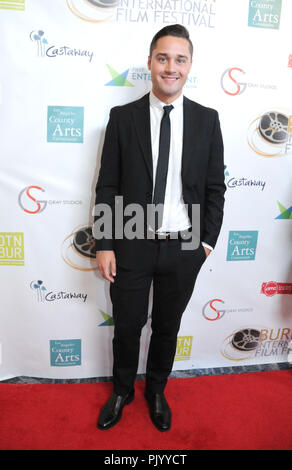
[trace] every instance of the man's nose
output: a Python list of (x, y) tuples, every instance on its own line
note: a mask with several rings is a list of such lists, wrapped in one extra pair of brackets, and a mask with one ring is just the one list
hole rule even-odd
[(170, 74), (173, 73), (175, 73), (176, 69), (175, 68), (175, 60), (173, 59), (169, 59), (167, 62), (167, 63), (165, 71)]

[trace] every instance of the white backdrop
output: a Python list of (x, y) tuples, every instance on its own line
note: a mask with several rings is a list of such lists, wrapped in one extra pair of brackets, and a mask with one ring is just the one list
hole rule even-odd
[[(105, 129), (111, 107), (137, 99), (151, 88), (150, 76), (146, 68), (149, 44), (154, 34), (166, 24), (180, 22), (189, 29), (194, 45), (194, 62), (184, 93), (190, 98), (219, 111), (225, 146), (226, 180), (227, 187), (224, 224), (215, 250), (203, 265), (194, 293), (182, 321), (174, 370), (280, 362), (287, 361), (287, 344), (291, 338), (292, 288), (292, 197), (291, 180), (292, 158), (292, 102), (291, 98), (292, 70), (291, 24), (292, 2), (287, 0), (63, 0), (0, 0), (0, 34), (1, 62), (0, 77), (1, 153), (0, 194), (1, 216), (0, 239), (1, 313), (0, 344), (0, 379), (23, 375), (52, 378), (81, 378), (110, 376), (112, 367), (111, 344), (113, 329), (107, 283), (100, 278), (90, 251), (93, 245), (91, 235), (93, 201)], [(144, 372), (151, 319), (143, 330), (139, 372)]]

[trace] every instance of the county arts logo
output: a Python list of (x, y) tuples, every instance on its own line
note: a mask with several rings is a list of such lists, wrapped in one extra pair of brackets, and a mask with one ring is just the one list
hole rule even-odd
[(31, 41), (35, 44), (37, 56), (42, 57), (54, 58), (66, 56), (71, 58), (82, 57), (86, 58), (91, 62), (93, 57), (93, 53), (92, 51), (66, 45), (57, 46), (53, 45), (49, 45), (48, 40), (46, 39), (44, 31), (40, 30), (35, 30), (30, 33), (30, 37)]
[(229, 234), (228, 246), (227, 255), (227, 261), (238, 261), (255, 260), (256, 251), (258, 238), (258, 231), (230, 231)]
[(84, 107), (60, 106), (48, 106), (47, 117), (47, 142), (58, 143), (83, 143), (84, 125)]
[(248, 26), (252, 27), (274, 29), (279, 29), (281, 12), (282, 0), (249, 0)]
[(274, 85), (260, 82), (242, 80), (246, 74), (244, 70), (238, 67), (231, 67), (226, 69), (223, 73), (221, 77), (221, 86), (223, 90), (227, 95), (232, 96), (237, 96), (242, 94), (247, 88), (252, 89), (264, 89), (275, 90), (278, 88)]
[(81, 339), (66, 339), (64, 340), (50, 340), (50, 365), (53, 366), (63, 367), (66, 366), (81, 366)]
[(283, 356), (287, 356), (288, 350), (288, 345), (291, 338), (291, 328), (274, 328), (270, 329), (265, 327), (257, 326), (247, 326), (233, 332), (224, 339), (222, 346), (221, 353), (226, 359), (237, 362), (249, 360), (258, 357), (277, 357), (283, 361)]
[(100, 23), (106, 21), (122, 23), (145, 23), (153, 24), (158, 23), (162, 24), (179, 23), (187, 27), (206, 28), (214, 28), (216, 15), (216, 0), (119, 0), (65, 0), (70, 11), (81, 20), (91, 23)]
[(253, 151), (259, 155), (265, 157), (270, 157), (283, 156), (292, 153), (292, 111), (286, 110), (281, 110), (269, 110), (258, 116), (252, 121), (248, 128), (248, 144)]

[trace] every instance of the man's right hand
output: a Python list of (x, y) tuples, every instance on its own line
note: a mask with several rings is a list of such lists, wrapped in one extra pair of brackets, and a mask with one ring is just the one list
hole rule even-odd
[(114, 281), (114, 277), (112, 277), (116, 275), (116, 260), (115, 256), (114, 251), (110, 250), (106, 251), (101, 251), (97, 252), (96, 257), (98, 269), (104, 278), (105, 279), (113, 283)]

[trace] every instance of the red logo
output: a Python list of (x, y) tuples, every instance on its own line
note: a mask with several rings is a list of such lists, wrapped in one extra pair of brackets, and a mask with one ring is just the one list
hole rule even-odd
[(292, 54), (289, 55), (288, 63), (288, 67), (291, 67), (292, 69)]
[(264, 282), (262, 285), (261, 289), (261, 293), (262, 293), (269, 297), (273, 296), (277, 294), (292, 294), (292, 283), (279, 283), (274, 281), (270, 281), (268, 282)]

